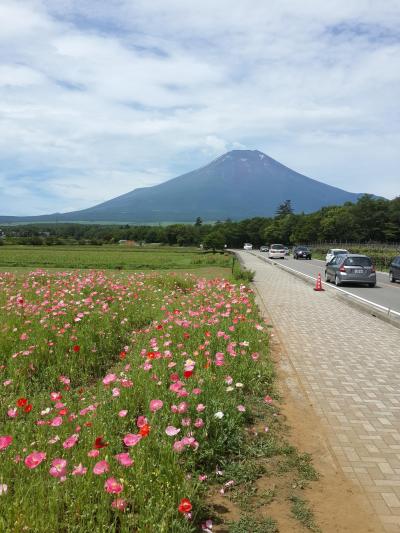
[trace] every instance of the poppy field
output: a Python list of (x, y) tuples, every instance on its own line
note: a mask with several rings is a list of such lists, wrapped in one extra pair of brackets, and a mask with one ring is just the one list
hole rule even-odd
[[(134, 274), (93, 271), (51, 272), (37, 270), (26, 274), (0, 273), (0, 531), (56, 532), (170, 532), (213, 531), (212, 517), (207, 514), (206, 495), (220, 468), (241, 452), (248, 423), (252, 421), (252, 408), (269, 411), (272, 401), (272, 366), (268, 358), (268, 332), (259, 316), (252, 291), (246, 286), (221, 279), (205, 280), (186, 274)], [(260, 437), (266, 442), (271, 437), (266, 433)]]

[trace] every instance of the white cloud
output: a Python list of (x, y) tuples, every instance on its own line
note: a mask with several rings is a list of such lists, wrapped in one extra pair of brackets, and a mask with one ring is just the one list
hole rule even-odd
[(383, 4), (368, 0), (334, 0), (328, 3), (321, 0), (273, 0), (265, 4), (256, 0), (185, 2), (181, 0), (108, 0), (2, 0), (0, 7), (0, 45), (4, 62), (0, 64), (0, 214), (22, 214), (70, 210), (86, 207), (141, 186), (150, 185), (202, 165), (224, 151), (239, 147), (258, 148), (298, 171), (352, 191), (368, 191), (393, 197), (399, 193), (400, 135), (398, 103), (400, 75), (400, 6), (396, 0), (388, 0)]

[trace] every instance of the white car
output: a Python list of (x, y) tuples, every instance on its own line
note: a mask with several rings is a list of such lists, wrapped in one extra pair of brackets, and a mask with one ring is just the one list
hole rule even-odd
[(250, 243), (245, 243), (243, 247), (244, 250), (251, 250), (253, 249), (253, 245)]
[(279, 244), (272, 244), (269, 249), (268, 256), (269, 258), (274, 259), (285, 259), (286, 251), (285, 253), (285, 248), (283, 245)]
[(348, 255), (349, 253), (349, 251), (345, 249), (330, 249), (327, 254), (326, 257), (326, 264), (328, 264), (335, 256), (342, 255)]

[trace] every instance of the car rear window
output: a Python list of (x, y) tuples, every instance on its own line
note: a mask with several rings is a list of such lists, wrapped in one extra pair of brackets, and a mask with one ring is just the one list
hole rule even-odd
[(348, 252), (349, 251), (342, 249), (344, 250), (336, 250), (332, 253), (336, 256), (339, 255), (347, 254)]
[(344, 265), (349, 266), (360, 266), (367, 267), (372, 266), (372, 263), (370, 258), (366, 257), (347, 257), (345, 261), (344, 260)]
[(297, 247), (297, 250), (300, 251), (308, 251), (310, 250), (306, 247)]
[(284, 249), (283, 245), (273, 245), (272, 244), (271, 249), (275, 249), (279, 250)]

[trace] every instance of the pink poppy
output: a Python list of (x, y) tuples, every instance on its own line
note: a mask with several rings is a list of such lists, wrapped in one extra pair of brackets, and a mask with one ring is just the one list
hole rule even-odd
[(115, 494), (119, 494), (123, 490), (123, 486), (122, 483), (118, 482), (115, 478), (112, 477), (107, 479), (104, 486), (105, 490), (109, 493)]
[(132, 465), (133, 465), (134, 462), (130, 456), (129, 453), (122, 453), (115, 455), (116, 460), (123, 466), (128, 467)]
[(109, 465), (107, 461), (105, 460), (104, 460), (97, 462), (93, 469), (93, 473), (97, 475), (100, 475), (109, 471)]
[(52, 477), (59, 478), (65, 477), (67, 472), (66, 468), (67, 466), (67, 462), (65, 459), (57, 458), (52, 461), (52, 465), (49, 471), (49, 472)]
[(181, 430), (180, 428), (177, 428), (173, 426), (167, 426), (166, 430), (165, 428), (165, 433), (169, 436), (174, 436), (178, 434)]
[(237, 408), (238, 411), (241, 412), (245, 412), (246, 410), (245, 406), (241, 405), (238, 405)]
[(93, 449), (89, 451), (87, 455), (89, 456), (87, 457), (98, 457), (100, 453), (98, 449)]
[(72, 475), (76, 476), (77, 475), (85, 475), (87, 471), (87, 468), (85, 467), (80, 463), (78, 466), (75, 466), (72, 472)]
[(138, 428), (140, 428), (149, 423), (146, 417), (144, 416), (139, 416), (137, 419), (136, 424)]
[(7, 415), (11, 418), (15, 418), (16, 417), (18, 413), (17, 408), (11, 408), (7, 411)]
[(0, 450), (4, 450), (12, 444), (13, 438), (12, 436), (0, 436)]
[(36, 468), (42, 461), (46, 459), (46, 453), (42, 452), (33, 452), (27, 456), (24, 461), (26, 466), (30, 469)]
[(272, 404), (273, 400), (269, 395), (266, 395), (264, 398), (265, 403), (270, 404)]
[(64, 449), (68, 449), (72, 447), (78, 442), (78, 438), (79, 438), (77, 434), (74, 434), (69, 437), (63, 442), (63, 447)]
[(60, 426), (63, 422), (63, 420), (61, 416), (57, 416), (50, 422), (50, 426), (55, 427), (56, 427)]
[(201, 418), (197, 418), (194, 423), (194, 425), (196, 428), (200, 428), (204, 426), (204, 422)]
[(177, 406), (178, 408), (178, 412), (179, 414), (183, 414), (187, 411), (188, 407), (188, 403), (186, 402), (182, 402)]
[(116, 381), (117, 377), (115, 374), (107, 374), (102, 380), (104, 385), (108, 385), (113, 382)]
[(155, 412), (159, 410), (163, 407), (163, 403), (162, 401), (158, 399), (155, 399), (150, 401), (150, 411), (154, 413)]
[(125, 499), (121, 498), (117, 498), (111, 504), (113, 508), (118, 510), (123, 511), (127, 508), (127, 502)]
[(121, 410), (120, 412), (119, 410), (118, 416), (121, 417), (125, 417), (127, 415), (128, 411), (126, 410)]
[(120, 389), (117, 387), (116, 387), (112, 389), (112, 396), (115, 397), (119, 397), (120, 395)]
[(196, 408), (196, 411), (199, 412), (203, 412), (205, 409), (206, 408), (204, 404), (198, 404)]
[(142, 439), (142, 436), (139, 434), (132, 434), (128, 433), (123, 439), (123, 441), (125, 444), (125, 445), (129, 447), (134, 446)]

